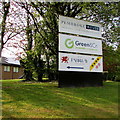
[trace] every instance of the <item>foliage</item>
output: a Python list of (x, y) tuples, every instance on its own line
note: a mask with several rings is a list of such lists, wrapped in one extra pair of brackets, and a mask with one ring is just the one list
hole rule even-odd
[(104, 70), (107, 71), (108, 71), (108, 79), (115, 80), (120, 80), (120, 75), (119, 77), (120, 73), (120, 61), (119, 63), (120, 58), (120, 54), (119, 45), (117, 49), (116, 49), (112, 46), (111, 46), (104, 44), (103, 43), (104, 49), (103, 48), (103, 53), (104, 57), (103, 55), (104, 59)]
[(32, 65), (33, 67), (32, 58), (32, 53), (29, 51), (26, 52), (27, 56), (20, 60), (21, 65), (24, 69), (24, 75), (25, 81), (32, 81), (33, 79), (32, 75), (33, 77), (32, 73), (33, 69)]
[[(104, 60), (109, 72), (114, 74), (119, 73), (119, 62), (118, 64), (119, 57), (118, 53), (118, 48), (120, 44), (119, 35), (119, 16), (118, 12), (119, 6), (117, 2), (28, 2), (30, 3), (15, 2), (15, 5), (19, 6), (24, 12), (25, 16), (24, 21), (21, 21), (21, 23), (25, 23), (24, 30), (24, 36), (26, 36), (25, 40), (27, 41), (27, 44), (22, 44), (23, 46), (24, 51), (26, 55), (26, 58), (24, 58), (26, 62), (24, 62), (22, 63), (28, 65), (26, 69), (30, 71), (32, 76), (35, 72), (39, 77), (39, 74), (43, 75), (43, 71), (48, 76), (50, 80), (55, 79), (57, 79), (57, 68), (58, 62), (57, 58), (58, 48), (58, 32), (59, 34), (58, 27), (59, 15), (67, 16), (70, 17), (99, 23), (102, 25), (103, 29), (102, 33), (103, 39), (103, 46)], [(113, 45), (116, 45), (116, 51), (113, 46)], [(29, 60), (30, 64), (30, 66), (27, 62)], [(113, 56), (115, 57), (113, 61)], [(20, 27), (15, 27), (18, 28)], [(25, 66), (27, 65), (22, 65)], [(32, 68), (30, 67), (33, 66)]]
[(117, 82), (118, 81), (120, 81), (120, 43), (116, 51), (117, 56), (116, 54), (115, 58), (116, 56), (115, 60), (116, 64), (117, 64), (115, 72)]
[[(82, 2), (78, 3), (73, 2), (67, 3), (61, 3), (57, 2), (53, 3), (46, 3), (42, 2), (44, 3), (31, 3), (32, 7), (36, 10), (38, 15), (42, 17), (42, 23), (40, 24), (41, 30), (40, 36), (42, 36), (45, 47), (45, 48), (49, 50), (49, 52), (56, 56), (56, 65), (57, 63), (57, 55), (58, 47), (57, 49), (58, 37), (58, 16), (61, 15), (76, 18), (85, 20), (93, 22), (97, 22), (101, 24), (103, 28), (103, 35), (102, 33), (103, 39), (104, 59), (105, 65), (106, 63), (109, 68), (107, 70), (110, 74), (114, 74), (111, 76), (116, 76), (116, 72), (118, 73), (119, 64), (118, 59), (119, 59), (118, 56), (117, 51), (115, 51), (113, 46), (110, 45), (116, 45), (118, 48), (120, 39), (119, 38), (119, 26), (118, 28), (119, 22), (119, 15), (115, 13), (118, 13), (118, 7), (119, 9), (118, 3), (113, 3), (107, 2), (109, 3), (102, 2), (98, 2), (94, 3), (90, 2), (86, 3)], [(113, 59), (113, 56), (116, 57), (114, 61)], [(106, 46), (104, 46), (105, 43)], [(108, 59), (111, 58), (110, 60)]]
[[(32, 18), (34, 22), (34, 25), (36, 29), (37, 34), (38, 34), (40, 39), (36, 41), (35, 39), (35, 42), (38, 48), (42, 51), (43, 51), (42, 53), (45, 57), (46, 72), (49, 79), (49, 80), (56, 79), (57, 79), (57, 71), (58, 59), (57, 61), (58, 55), (57, 57), (58, 49), (58, 21), (59, 15), (64, 15), (72, 17), (74, 17), (79, 14), (84, 6), (85, 5), (90, 5), (85, 3), (56, 3), (58, 2), (52, 3), (47, 2), (40, 3), (42, 2), (36, 3), (32, 2), (30, 5), (33, 7), (34, 11), (37, 11), (33, 14), (29, 13)], [(36, 16), (37, 16), (42, 18), (40, 22), (38, 22)], [(41, 43), (43, 44), (38, 44)], [(35, 47), (36, 49), (36, 46)]]

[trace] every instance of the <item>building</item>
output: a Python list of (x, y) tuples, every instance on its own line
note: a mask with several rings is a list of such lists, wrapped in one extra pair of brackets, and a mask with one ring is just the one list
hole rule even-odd
[(12, 58), (1, 57), (0, 60), (0, 79), (4, 79), (2, 80), (7, 79), (19, 79), (23, 74), (23, 68), (20, 66), (20, 62), (19, 61)]

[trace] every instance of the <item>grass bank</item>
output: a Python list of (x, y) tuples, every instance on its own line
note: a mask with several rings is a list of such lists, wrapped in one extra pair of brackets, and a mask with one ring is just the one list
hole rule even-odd
[(18, 80), (3, 80), (2, 83), (2, 90), (3, 114), (3, 118), (117, 118), (118, 116), (118, 83), (116, 82), (105, 82), (103, 87), (95, 87), (75, 88), (58, 88), (57, 86), (57, 82), (41, 83), (35, 83), (29, 82), (27, 83), (21, 82)]

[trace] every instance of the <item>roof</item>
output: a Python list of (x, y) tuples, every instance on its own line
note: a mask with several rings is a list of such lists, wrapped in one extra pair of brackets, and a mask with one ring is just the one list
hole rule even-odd
[(16, 58), (11, 58), (1, 57), (0, 60), (0, 64), (11, 65), (15, 65), (20, 66), (20, 64), (19, 60), (14, 59)]

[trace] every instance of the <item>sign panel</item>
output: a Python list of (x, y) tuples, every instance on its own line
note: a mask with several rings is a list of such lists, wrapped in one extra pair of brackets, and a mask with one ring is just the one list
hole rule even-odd
[(74, 52), (81, 53), (94, 54), (98, 55), (102, 55), (102, 41), (100, 40), (93, 39), (91, 38), (79, 37), (71, 35), (59, 34), (59, 51)]
[(93, 56), (83, 55), (75, 54), (63, 53), (59, 53), (59, 65), (58, 70), (61, 71), (77, 71), (81, 72), (79, 71), (88, 72), (103, 72), (103, 58), (100, 56)]
[(97, 23), (87, 22), (82, 20), (78, 20), (73, 18), (61, 16), (59, 16), (59, 32), (63, 32), (68, 33), (77, 34), (81, 35), (94, 37), (98, 38), (102, 38), (101, 33), (101, 25)]

